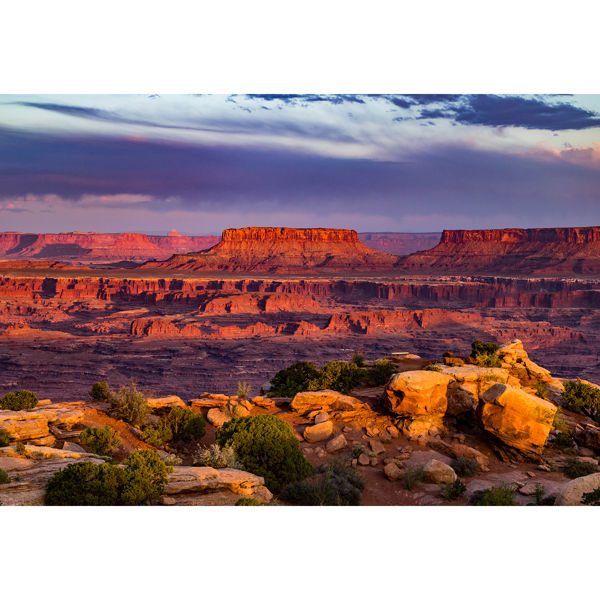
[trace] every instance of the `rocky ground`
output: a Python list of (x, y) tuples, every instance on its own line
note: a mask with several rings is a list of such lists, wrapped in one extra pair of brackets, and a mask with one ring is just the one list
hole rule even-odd
[[(543, 498), (551, 497), (556, 504), (579, 504), (582, 493), (600, 486), (600, 473), (569, 480), (564, 470), (572, 459), (597, 465), (600, 452), (600, 427), (590, 419), (562, 408), (559, 419), (555, 418), (561, 401), (562, 381), (529, 359), (520, 341), (500, 347), (501, 368), (479, 367), (451, 357), (440, 361), (434, 370), (424, 369), (433, 362), (416, 356), (391, 357), (398, 370), (385, 387), (357, 387), (349, 396), (329, 390), (299, 393), (292, 398), (271, 398), (256, 396), (246, 399), (222, 394), (204, 393), (187, 401), (175, 396), (148, 399), (149, 406), (157, 413), (173, 406), (185, 406), (203, 414), (207, 420), (207, 431), (201, 443), (206, 446), (214, 442), (215, 430), (231, 418), (233, 406), (237, 415), (274, 414), (289, 423), (295, 431), (306, 459), (316, 466), (337, 459), (357, 468), (366, 485), (362, 498), (362, 505), (466, 505), (474, 492), (504, 483), (514, 487), (517, 504), (535, 503), (536, 486), (543, 486)], [(78, 435), (87, 427), (109, 425), (120, 433), (123, 442), (114, 459), (121, 461), (134, 449), (150, 447), (140, 439), (140, 431), (114, 417), (108, 405), (89, 402), (53, 402), (45, 400), (29, 411), (0, 411), (0, 426), (8, 432), (11, 444), (0, 449), (0, 467), (8, 473), (11, 482), (0, 486), (0, 500), (4, 504), (42, 504), (45, 484), (55, 472), (74, 462), (103, 460), (83, 447)], [(160, 503), (167, 505), (211, 505), (234, 504), (240, 497), (252, 497), (266, 503), (278, 501), (264, 485), (264, 479), (240, 470), (191, 466), (193, 449), (177, 447), (182, 463), (175, 467)], [(443, 486), (459, 478), (466, 484), (466, 492), (452, 501), (443, 496)], [(572, 428), (576, 443), (567, 449), (554, 443), (562, 426)], [(456, 459), (469, 457), (477, 466), (475, 473), (456, 475)], [(419, 475), (413, 486), (407, 485), (407, 476), (418, 471)], [(535, 389), (543, 382), (546, 399), (540, 398)], [(165, 458), (173, 449), (160, 450)]]

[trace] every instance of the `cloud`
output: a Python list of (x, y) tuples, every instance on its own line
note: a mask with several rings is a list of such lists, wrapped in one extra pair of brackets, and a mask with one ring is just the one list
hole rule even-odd
[(446, 104), (443, 110), (421, 112), (421, 118), (451, 118), (460, 124), (489, 126), (496, 127), (516, 127), (556, 131), (563, 130), (578, 130), (596, 127), (600, 127), (600, 114), (568, 103), (551, 103), (538, 98), (526, 98), (518, 96), (478, 95), (470, 95), (463, 98), (463, 102)]

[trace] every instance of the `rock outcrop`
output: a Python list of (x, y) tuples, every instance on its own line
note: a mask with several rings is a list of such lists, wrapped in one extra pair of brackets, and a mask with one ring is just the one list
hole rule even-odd
[(443, 430), (442, 420), (446, 413), (448, 402), (448, 387), (453, 380), (451, 376), (433, 371), (407, 371), (393, 376), (385, 388), (385, 396), (384, 400), (389, 410), (404, 419), (403, 430), (410, 437), (418, 437), (438, 433)]
[(162, 503), (168, 505), (207, 505), (233, 505), (240, 498), (254, 498), (264, 503), (269, 503), (272, 498), (271, 492), (265, 487), (263, 478), (253, 474), (235, 469), (216, 469), (209, 467), (197, 467), (175, 466), (170, 476), (162, 497)]
[(305, 273), (307, 269), (322, 272), (389, 270), (393, 268), (397, 261), (397, 257), (375, 251), (362, 244), (355, 230), (313, 228), (303, 229), (268, 227), (248, 227), (239, 229), (228, 229), (223, 232), (221, 242), (209, 249), (201, 252), (177, 255), (164, 262), (150, 262), (142, 266), (141, 269), (188, 271), (211, 271)]
[(503, 384), (497, 383), (482, 394), (478, 410), (483, 427), (507, 445), (518, 450), (525, 455), (534, 458), (539, 457), (543, 451), (547, 438), (552, 426), (557, 407), (552, 403), (527, 393), (521, 389)]
[(563, 487), (556, 500), (555, 504), (562, 506), (576, 506), (582, 504), (583, 494), (585, 493), (589, 493), (600, 487), (600, 473), (592, 473), (592, 474), (574, 479), (569, 482)]
[(409, 271), (461, 274), (498, 274), (505, 273), (527, 275), (549, 274), (600, 275), (600, 227), (579, 228), (509, 229), (475, 230), (444, 230), (438, 245), (431, 249), (401, 259), (400, 268)]

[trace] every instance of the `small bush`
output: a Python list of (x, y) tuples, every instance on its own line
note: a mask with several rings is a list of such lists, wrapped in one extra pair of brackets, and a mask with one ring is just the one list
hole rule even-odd
[(5, 429), (1, 428), (0, 429), (0, 447), (4, 447), (9, 445), (10, 441), (10, 437), (8, 433)]
[(47, 483), (45, 501), (47, 505), (96, 505), (142, 505), (158, 499), (162, 493), (169, 473), (172, 469), (164, 464), (154, 450), (137, 450), (131, 454), (123, 469), (110, 463), (97, 464), (84, 462), (72, 464), (55, 474)]
[(25, 455), (26, 451), (25, 445), (22, 441), (18, 441), (17, 443), (16, 441), (15, 449), (17, 453), (21, 455)]
[(231, 446), (222, 448), (216, 444), (212, 444), (209, 448), (203, 448), (198, 451), (194, 458), (194, 466), (206, 466), (219, 469), (222, 468), (243, 469), (244, 467), (240, 461), (236, 457), (234, 449)]
[(447, 483), (442, 486), (442, 495), (445, 499), (449, 501), (453, 501), (463, 495), (466, 490), (466, 486), (460, 479), (456, 479), (453, 483)]
[(151, 412), (144, 394), (137, 389), (136, 385), (133, 381), (127, 386), (122, 386), (116, 396), (112, 398), (112, 402), (115, 407), (120, 418), (136, 427), (140, 427), (146, 424)]
[(14, 392), (9, 392), (0, 399), (0, 408), (3, 410), (10, 410), (14, 411), (34, 409), (38, 403), (37, 393), (26, 390), (19, 390)]
[(451, 462), (451, 466), (459, 477), (471, 477), (476, 475), (479, 471), (479, 464), (474, 460), (469, 458), (463, 457), (459, 457)]
[(564, 472), (569, 478), (573, 479), (595, 473), (599, 471), (599, 468), (597, 464), (593, 464), (589, 462), (581, 461), (574, 459), (570, 459), (567, 461), (567, 465), (564, 469)]
[(319, 373), (315, 365), (311, 362), (298, 362), (278, 372), (270, 382), (271, 386), (268, 395), (272, 397), (293, 397), (298, 393), (307, 390), (310, 381), (318, 376)]
[(541, 381), (537, 381), (534, 386), (536, 391), (537, 396), (543, 399), (547, 398), (549, 393), (549, 389), (545, 382)]
[(513, 487), (506, 484), (502, 484), (484, 490), (480, 490), (474, 493), (471, 497), (471, 503), (477, 506), (514, 506), (517, 504), (514, 500), (515, 491)]
[(252, 387), (247, 382), (243, 381), (239, 382), (238, 381), (237, 390), (237, 394), (240, 399), (244, 399), (248, 397), (251, 393)]
[(442, 372), (443, 368), (441, 364), (437, 363), (427, 364), (423, 369), (423, 370), (428, 371), (438, 372)]
[(386, 359), (378, 360), (365, 370), (364, 379), (366, 384), (373, 387), (383, 386), (387, 384), (393, 374), (397, 372), (398, 369), (394, 363)]
[(587, 505), (600, 506), (600, 487), (593, 489), (593, 491), (583, 494), (582, 499), (582, 504)]
[(300, 449), (298, 440), (289, 424), (279, 418), (272, 415), (259, 415), (233, 419), (224, 424), (216, 433), (216, 442), (221, 448), (232, 447), (238, 459), (244, 466), (245, 470), (263, 477), (268, 488), (272, 491), (276, 492), (285, 484), (305, 478), (312, 473), (312, 466), (305, 458)]
[(414, 489), (416, 486), (424, 480), (424, 468), (408, 468), (405, 472), (403, 476), (403, 482), (405, 489), (410, 490)]
[(350, 362), (354, 364), (358, 367), (362, 368), (364, 365), (366, 358), (364, 354), (360, 352), (355, 352)]
[(585, 415), (597, 421), (600, 421), (600, 389), (579, 380), (574, 381), (565, 381), (562, 396), (564, 406), (568, 409)]
[(100, 402), (107, 402), (111, 403), (113, 398), (113, 394), (107, 381), (93, 383), (88, 393), (91, 398), (95, 401)]
[(189, 409), (180, 407), (173, 407), (168, 414), (165, 421), (165, 425), (171, 430), (173, 440), (194, 441), (201, 439), (205, 433), (205, 421), (202, 415)]
[(477, 340), (472, 343), (472, 350), (470, 356), (480, 367), (501, 367), (502, 361), (497, 353), (499, 346), (494, 343), (485, 343), (481, 340)]
[(341, 361), (332, 361), (325, 364), (319, 371), (317, 377), (309, 381), (307, 390), (314, 391), (329, 389), (345, 394), (349, 393), (353, 388), (359, 385), (363, 377), (362, 370), (354, 364)]
[(352, 457), (357, 459), (360, 455), (367, 452), (366, 446), (362, 445), (354, 445), (351, 451)]
[(241, 498), (236, 501), (235, 506), (264, 506), (266, 505), (255, 498), (251, 497), (247, 497), (245, 498)]
[(161, 448), (167, 443), (172, 440), (172, 432), (170, 427), (162, 420), (157, 426), (145, 426), (142, 432), (142, 440), (151, 445), (157, 448)]
[(312, 481), (302, 481), (289, 484), (283, 488), (280, 496), (282, 500), (291, 504), (310, 506), (355, 506), (360, 504), (361, 499), (364, 488), (364, 483), (356, 469), (348, 466), (339, 461), (333, 461), (317, 468), (317, 474)]
[(0, 468), (0, 485), (9, 483), (10, 482), (10, 478), (5, 470), (4, 470)]
[(560, 448), (573, 448), (576, 442), (575, 437), (575, 431), (571, 428), (566, 429), (557, 433), (552, 441), (552, 444)]
[(531, 503), (528, 503), (528, 506), (543, 506), (554, 505), (556, 498), (555, 496), (545, 496), (545, 489), (543, 485), (539, 483), (536, 483), (535, 488), (535, 496), (534, 494), (535, 501)]
[(80, 442), (89, 448), (93, 453), (107, 456), (111, 456), (117, 448), (121, 446), (122, 442), (121, 435), (108, 425), (100, 428), (94, 427), (88, 428), (81, 433), (79, 437)]

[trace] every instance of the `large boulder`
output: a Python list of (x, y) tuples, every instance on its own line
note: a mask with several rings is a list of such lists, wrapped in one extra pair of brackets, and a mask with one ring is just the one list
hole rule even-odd
[(225, 423), (229, 421), (231, 417), (219, 408), (210, 408), (207, 413), (207, 419), (210, 424), (218, 428), (222, 427)]
[(549, 371), (530, 360), (527, 353), (524, 349), (522, 342), (518, 339), (500, 346), (497, 352), (502, 362), (502, 367), (508, 370), (512, 375), (520, 380), (525, 385), (534, 383), (538, 381), (549, 382), (553, 379)]
[(301, 392), (295, 395), (290, 405), (291, 409), (302, 415), (315, 410), (331, 411), (340, 410), (356, 410), (362, 407), (363, 403), (357, 399), (332, 390), (320, 390), (322, 391)]
[(519, 380), (513, 377), (505, 370), (500, 368), (469, 366), (446, 366), (442, 368), (442, 373), (450, 376), (455, 380), (449, 384), (447, 397), (448, 399), (447, 414), (456, 415), (471, 411), (476, 408), (483, 393), (496, 383), (504, 383), (519, 386)]
[(434, 371), (419, 370), (402, 372), (392, 376), (385, 389), (384, 400), (388, 409), (400, 417), (404, 418), (403, 431), (410, 437), (418, 437), (440, 432), (443, 428), (442, 421), (447, 409), (447, 394), (449, 385), (453, 380), (452, 376)]
[(439, 484), (453, 483), (457, 478), (455, 471), (447, 464), (439, 460), (432, 459), (427, 462), (423, 468), (423, 473), (426, 480), (433, 483), (441, 483)]
[(306, 427), (303, 433), (304, 439), (310, 443), (313, 443), (329, 439), (333, 433), (334, 430), (333, 421), (325, 421), (318, 424)]
[(557, 407), (553, 404), (518, 388), (499, 383), (489, 388), (481, 397), (482, 401), (478, 411), (483, 427), (506, 444), (526, 455), (535, 458), (540, 456), (542, 452), (552, 426)]
[(583, 493), (590, 493), (600, 486), (600, 473), (592, 473), (592, 474), (574, 479), (567, 483), (563, 488), (557, 497), (555, 504), (565, 506), (580, 505), (582, 502)]
[(153, 410), (164, 409), (176, 407), (187, 408), (185, 402), (179, 397), (175, 395), (170, 395), (170, 396), (154, 398), (148, 398), (147, 401), (149, 408)]
[(272, 494), (264, 485), (264, 479), (251, 473), (235, 469), (216, 469), (209, 467), (198, 467), (174, 466), (162, 497), (163, 504), (172, 505), (232, 505), (240, 498), (254, 498), (264, 503), (271, 502)]

